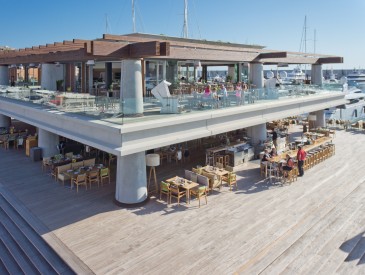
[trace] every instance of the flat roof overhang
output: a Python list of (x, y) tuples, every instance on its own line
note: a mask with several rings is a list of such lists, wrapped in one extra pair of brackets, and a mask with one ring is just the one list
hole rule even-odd
[(277, 64), (281, 63), (292, 64), (314, 64), (343, 63), (343, 58), (337, 56), (292, 52), (269, 50), (257, 45), (249, 45), (191, 39), (178, 38), (159, 35), (142, 34), (119, 35), (112, 35), (104, 34), (102, 39), (88, 40), (75, 39), (71, 41), (56, 42), (51, 44), (36, 46), (29, 48), (14, 50), (6, 50), (0, 52), (0, 65), (64, 62), (64, 63), (75, 62), (83, 62), (88, 60), (103, 61), (114, 61), (131, 58), (149, 58), (183, 60), (190, 60), (192, 59), (213, 62), (256, 62), (266, 64)]

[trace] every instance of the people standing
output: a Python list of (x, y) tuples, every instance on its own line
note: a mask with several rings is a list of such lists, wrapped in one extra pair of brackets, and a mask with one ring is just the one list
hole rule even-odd
[(277, 147), (277, 139), (278, 137), (277, 133), (273, 127), (272, 132), (272, 137), (273, 143), (275, 147), (276, 149)]
[(305, 133), (309, 130), (307, 130), (307, 125), (304, 121), (303, 126), (303, 133)]
[(304, 161), (306, 157), (306, 153), (302, 147), (303, 146), (298, 146), (297, 158), (298, 162), (298, 166), (299, 174), (298, 176), (302, 177), (304, 175), (303, 164), (304, 166)]

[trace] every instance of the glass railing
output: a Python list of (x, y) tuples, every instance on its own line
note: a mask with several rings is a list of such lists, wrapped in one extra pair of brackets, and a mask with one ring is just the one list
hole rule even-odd
[[(300, 85), (290, 85), (272, 89), (263, 88), (259, 89), (252, 89), (239, 93), (235, 91), (230, 91), (225, 95), (219, 93), (215, 96), (207, 96), (197, 93), (190, 94), (186, 93), (175, 94), (168, 97), (163, 97), (158, 100), (153, 96), (143, 98), (143, 108), (141, 108), (141, 101), (138, 102), (134, 99), (130, 99), (108, 96), (98, 96), (82, 93), (60, 92), (56, 92), (38, 89), (32, 89), (24, 87), (14, 87), (0, 86), (0, 98), (6, 98), (49, 109), (53, 109), (68, 113), (74, 113), (87, 116), (95, 119), (106, 120), (110, 122), (120, 124), (143, 120), (163, 118), (169, 115), (180, 115), (189, 114), (193, 112), (199, 112), (240, 107), (247, 105), (264, 103), (272, 101), (281, 100), (299, 99), (303, 97), (314, 96), (329, 93), (341, 93), (342, 89), (341, 85), (334, 86), (330, 86)], [(135, 115), (133, 110), (137, 110), (141, 114)]]

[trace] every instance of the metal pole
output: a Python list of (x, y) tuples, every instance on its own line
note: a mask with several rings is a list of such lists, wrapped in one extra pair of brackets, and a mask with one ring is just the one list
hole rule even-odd
[(136, 1), (132, 0), (132, 15), (133, 29), (133, 33), (136, 33), (135, 16), (135, 2)]
[(187, 0), (184, 0), (184, 19), (183, 36), (184, 38), (188, 38), (188, 4)]

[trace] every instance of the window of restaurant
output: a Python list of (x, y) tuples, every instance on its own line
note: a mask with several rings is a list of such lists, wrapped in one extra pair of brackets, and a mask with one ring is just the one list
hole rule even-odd
[(146, 60), (145, 67), (145, 85), (147, 92), (151, 90), (158, 84), (163, 80), (165, 80), (173, 84), (178, 81), (178, 68), (176, 60)]

